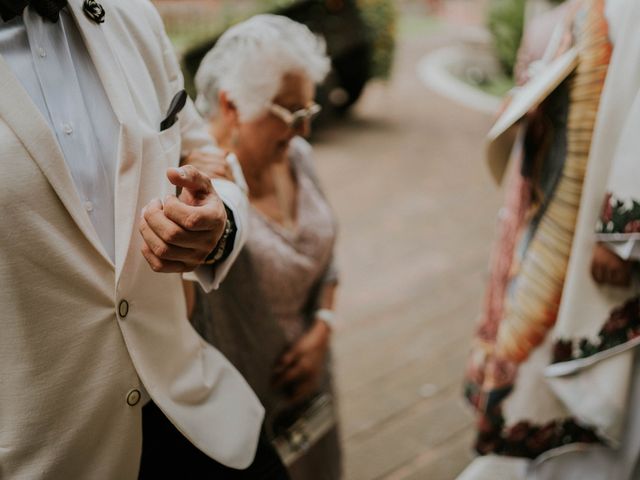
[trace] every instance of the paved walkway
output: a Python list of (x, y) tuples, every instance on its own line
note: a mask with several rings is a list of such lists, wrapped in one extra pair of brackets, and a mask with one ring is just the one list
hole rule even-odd
[(488, 255), (501, 194), (490, 179), (483, 158), (483, 137), (490, 125), (491, 117), (461, 107), (426, 90), (417, 77), (415, 67), (419, 59), (434, 48), (455, 43), (460, 28), (420, 29), (420, 19), (412, 18), (400, 41), (395, 75), (389, 84), (371, 84), (352, 117), (320, 132), (314, 142), (321, 175), (341, 223), (339, 255), (343, 272), (338, 308), (345, 323), (335, 338), (335, 355), (345, 444), (347, 480), (453, 480), (471, 458), (472, 419), (461, 399), (461, 381), (468, 345), (482, 297)]

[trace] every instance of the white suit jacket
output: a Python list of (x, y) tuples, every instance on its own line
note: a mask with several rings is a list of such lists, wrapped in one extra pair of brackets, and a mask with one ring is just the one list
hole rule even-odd
[(181, 149), (191, 149), (208, 142), (190, 101), (173, 127), (160, 133), (158, 128), (174, 94), (183, 87), (181, 73), (157, 12), (147, 0), (102, 0), (107, 14), (104, 24), (97, 25), (83, 15), (82, 0), (68, 2), (120, 124), (115, 214), (115, 265), (110, 261), (79, 198), (52, 130), (0, 56), (0, 293), (0, 479), (137, 479), (141, 446), (141, 401), (132, 406), (143, 383), (153, 400), (184, 435), (209, 456), (230, 467), (245, 468), (253, 460), (264, 409), (242, 377), (217, 350), (205, 343), (188, 323), (180, 275), (153, 273), (140, 253), (142, 239), (136, 228), (141, 210), (151, 199), (173, 192), (165, 176), (166, 167), (177, 166)]

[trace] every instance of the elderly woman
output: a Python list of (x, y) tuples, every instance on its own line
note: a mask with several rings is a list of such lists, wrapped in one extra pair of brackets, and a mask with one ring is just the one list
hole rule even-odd
[[(196, 77), (197, 107), (210, 123), (210, 132), (220, 146), (230, 152), (241, 168), (234, 177), (245, 177), (250, 203), (250, 234), (245, 248), (220, 289), (209, 294), (197, 290), (193, 323), (202, 336), (222, 351), (242, 373), (261, 399), (267, 411), (267, 429), (294, 479), (340, 479), (340, 451), (330, 376), (329, 346), (333, 323), (333, 302), (337, 279), (332, 263), (336, 229), (335, 219), (320, 187), (314, 170), (311, 147), (302, 137), (309, 133), (311, 119), (321, 109), (314, 101), (315, 84), (323, 80), (329, 69), (324, 43), (302, 25), (279, 15), (259, 15), (228, 30), (203, 60)], [(224, 167), (205, 163), (197, 166), (212, 174), (223, 173)]]

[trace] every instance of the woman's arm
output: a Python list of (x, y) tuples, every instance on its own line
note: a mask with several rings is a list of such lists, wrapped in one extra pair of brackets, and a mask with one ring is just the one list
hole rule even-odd
[(274, 370), (273, 383), (274, 387), (284, 391), (293, 406), (306, 400), (319, 390), (325, 370), (327, 354), (330, 346), (331, 336), (335, 323), (322, 318), (321, 312), (326, 311), (332, 312), (334, 305), (338, 282), (325, 283), (320, 294), (319, 304), (320, 309), (316, 311), (317, 315), (314, 322), (307, 332), (280, 358)]

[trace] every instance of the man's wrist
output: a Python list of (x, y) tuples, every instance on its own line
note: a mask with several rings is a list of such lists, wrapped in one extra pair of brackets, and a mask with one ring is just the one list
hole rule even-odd
[(203, 263), (205, 265), (213, 265), (221, 262), (228, 258), (233, 250), (237, 229), (233, 213), (225, 204), (225, 207), (227, 218), (225, 224), (225, 228), (216, 246), (205, 259)]

